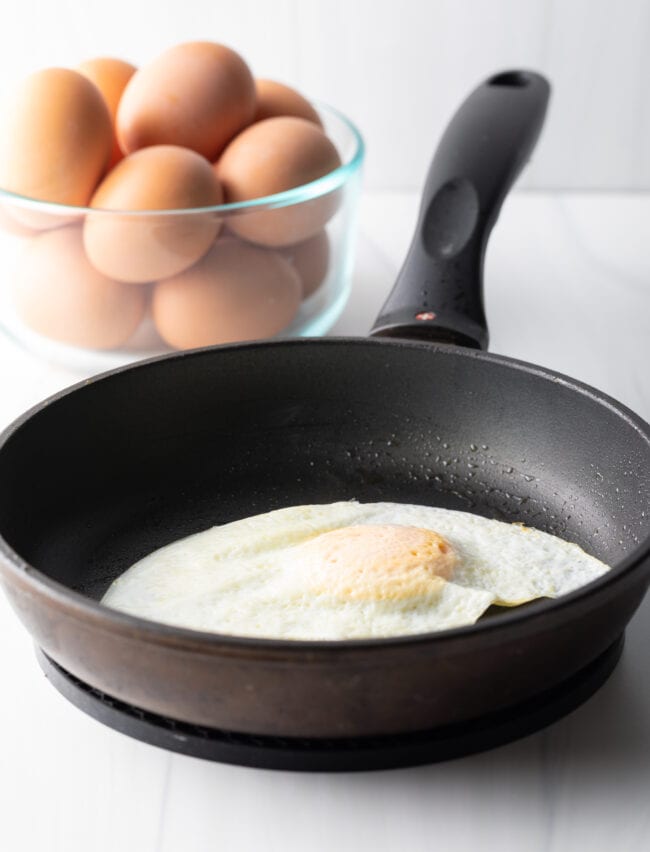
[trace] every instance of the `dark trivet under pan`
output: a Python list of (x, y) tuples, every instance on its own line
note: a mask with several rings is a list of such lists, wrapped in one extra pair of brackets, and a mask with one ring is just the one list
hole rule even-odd
[(614, 670), (622, 652), (624, 637), (622, 636), (600, 656), (561, 685), (540, 693), (525, 702), (469, 722), (410, 734), (353, 738), (323, 739), (259, 736), (201, 727), (163, 717), (127, 704), (87, 685), (66, 671), (41, 651), (37, 649), (38, 660), (46, 676), (62, 695), (86, 713), (109, 727), (147, 743), (176, 752), (213, 761), (267, 769), (326, 772), (339, 771), (364, 771), (412, 766), (443, 761), (487, 750), (523, 737), (545, 727), (573, 710), (593, 695)]

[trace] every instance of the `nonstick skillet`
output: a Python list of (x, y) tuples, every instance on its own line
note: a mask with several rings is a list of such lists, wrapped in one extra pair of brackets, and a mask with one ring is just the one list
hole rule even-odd
[[(487, 331), (481, 297), (482, 264), (488, 235), (505, 195), (532, 150), (543, 122), (549, 89), (541, 75), (511, 70), (485, 81), (465, 101), (446, 130), (428, 173), (417, 230), (404, 267), (369, 339), (291, 340), (220, 347), (181, 353), (116, 370), (60, 393), (27, 413), (6, 430), (0, 441), (0, 574), (9, 599), (42, 652), (41, 661), (56, 685), (77, 704), (117, 728), (176, 750), (256, 765), (327, 769), (387, 766), (448, 757), (519, 736), (568, 711), (597, 687), (616, 662), (624, 629), (646, 591), (650, 575), (650, 429), (640, 418), (600, 392), (549, 370), (486, 353)], [(209, 526), (292, 504), (352, 499), (438, 505), (531, 525), (572, 540), (613, 566), (610, 574), (558, 600), (540, 601), (483, 618), (477, 625), (434, 634), (355, 641), (279, 641), (215, 635), (160, 625), (107, 609), (97, 602), (113, 579), (149, 551)]]

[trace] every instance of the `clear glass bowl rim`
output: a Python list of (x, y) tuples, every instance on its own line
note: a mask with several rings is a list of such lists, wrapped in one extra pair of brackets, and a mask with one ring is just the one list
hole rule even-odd
[(326, 115), (331, 115), (342, 123), (351, 134), (354, 144), (352, 155), (340, 167), (316, 180), (282, 192), (250, 200), (197, 208), (190, 208), (155, 210), (125, 210), (85, 207), (45, 201), (22, 195), (0, 188), (0, 202), (28, 209), (69, 217), (89, 214), (98, 215), (106, 214), (137, 218), (145, 214), (149, 217), (160, 217), (184, 215), (188, 216), (209, 213), (228, 215), (244, 213), (253, 210), (272, 209), (284, 207), (312, 200), (342, 187), (354, 173), (360, 170), (365, 154), (365, 144), (361, 133), (352, 121), (339, 110), (325, 103), (313, 101), (315, 108)]

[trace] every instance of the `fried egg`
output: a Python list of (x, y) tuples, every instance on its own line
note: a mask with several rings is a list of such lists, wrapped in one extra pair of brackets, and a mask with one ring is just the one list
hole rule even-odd
[(323, 505), (292, 506), (214, 527), (167, 545), (141, 559), (113, 582), (102, 600), (107, 606), (157, 622), (223, 634), (274, 638), (331, 640), (406, 635), (436, 631), (475, 623), (491, 605), (513, 607), (535, 599), (559, 597), (607, 573), (609, 567), (575, 545), (537, 529), (488, 519), (471, 513), (417, 505), (350, 501)]

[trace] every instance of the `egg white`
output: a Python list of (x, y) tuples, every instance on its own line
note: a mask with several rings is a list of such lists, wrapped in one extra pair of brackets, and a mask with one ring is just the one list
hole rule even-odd
[[(102, 601), (108, 606), (155, 621), (216, 633), (291, 639), (335, 639), (405, 635), (441, 630), (474, 623), (492, 603), (511, 607), (539, 597), (559, 597), (603, 575), (609, 568), (574, 544), (535, 529), (491, 520), (469, 513), (430, 507), (382, 502), (362, 504), (352, 501), (323, 505), (292, 506), (212, 528), (167, 545), (137, 562), (111, 585)], [(393, 600), (349, 600), (324, 592), (313, 594), (299, 557), (301, 544), (327, 532), (353, 525), (394, 525), (418, 527), (435, 531), (450, 544), (459, 557), (451, 580), (438, 582), (426, 596)]]

